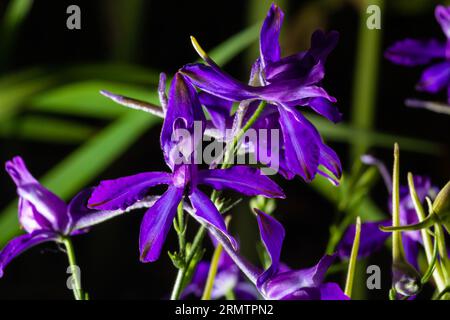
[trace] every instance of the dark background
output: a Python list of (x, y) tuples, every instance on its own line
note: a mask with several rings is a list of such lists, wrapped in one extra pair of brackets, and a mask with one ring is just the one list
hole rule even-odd
[[(171, 74), (184, 64), (198, 59), (190, 44), (189, 35), (195, 35), (206, 48), (212, 48), (248, 25), (247, 13), (250, 1), (146, 1), (141, 12), (143, 17), (137, 28), (139, 42), (130, 49), (115, 21), (124, 17), (112, 1), (59, 1), (37, 0), (16, 41), (16, 48), (3, 71), (8, 72), (32, 65), (60, 66), (78, 62), (113, 61), (131, 62)], [(141, 213), (136, 212), (101, 225), (88, 234), (74, 238), (78, 262), (81, 267), (84, 286), (93, 299), (158, 299), (169, 296), (176, 272), (167, 256), (163, 254), (158, 262), (143, 265), (138, 259), (138, 235)], [(287, 199), (278, 202), (277, 217), (286, 226), (287, 236), (282, 256), (284, 261), (293, 268), (313, 266), (324, 252), (328, 237), (328, 228), (336, 209), (299, 179), (287, 182), (278, 178), (287, 195)], [(414, 86), (420, 76), (422, 68), (402, 68), (381, 58), (377, 96), (376, 127), (379, 131), (447, 143), (450, 134), (448, 118), (427, 111), (404, 108), (403, 101), (406, 97), (428, 97), (414, 91)], [(25, 253), (10, 264), (0, 282), (0, 299), (72, 299), (72, 293), (65, 288), (67, 260), (54, 244), (46, 244)], [(349, 120), (358, 23), (359, 19), (355, 1), (343, 1), (338, 7), (330, 11), (323, 24), (325, 28), (338, 30), (341, 35), (340, 43), (330, 57), (327, 66), (326, 89), (336, 97), (345, 120)], [(407, 37), (418, 38), (437, 37), (443, 40), (443, 35), (434, 18), (432, 5), (424, 4), (415, 9), (403, 10), (401, 6), (387, 4), (382, 13), (383, 23), (382, 51), (396, 40)], [(111, 166), (92, 182), (152, 170), (165, 170), (158, 142), (160, 125), (150, 130)], [(29, 142), (11, 139), (0, 139), (0, 163), (18, 154), (22, 155), (35, 176), (39, 177), (72, 151), (73, 146)], [(437, 186), (442, 186), (450, 176), (449, 155), (447, 148), (439, 157), (403, 151), (401, 164), (404, 182), (408, 171), (429, 175)], [(242, 244), (244, 254), (253, 255), (255, 222), (247, 209), (247, 203), (237, 210), (243, 215), (240, 225), (248, 234), (248, 240)], [(371, 258), (371, 262), (381, 265), (383, 272), (383, 291), (369, 293), (372, 298), (385, 298), (389, 280), (389, 252), (385, 250)], [(313, 1), (295, 0), (282, 9), (286, 12), (286, 28), (294, 29), (300, 12)], [(248, 63), (251, 52), (239, 55), (225, 69), (240, 79), (246, 79), (250, 67)], [(79, 4), (82, 15), (82, 29), (78, 31), (66, 30), (66, 7), (71, 4)], [(6, 206), (15, 196), (15, 188), (6, 173), (0, 173), (0, 207)], [(284, 55), (305, 48), (310, 34), (284, 40)], [(371, 194), (382, 209), (386, 209), (388, 195), (380, 180)], [(352, 166), (348, 156), (348, 145), (332, 143), (346, 169)], [(378, 148), (370, 150), (387, 163), (391, 164), (391, 150)], [(176, 238), (172, 231), (165, 249), (176, 250)], [(3, 1), (0, 5), (0, 17), (6, 5)], [(197, 229), (192, 222), (189, 229)], [(299, 34), (298, 29), (289, 34)]]

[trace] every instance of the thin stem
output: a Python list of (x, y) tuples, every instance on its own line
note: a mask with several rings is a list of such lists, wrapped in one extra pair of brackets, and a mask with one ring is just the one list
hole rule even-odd
[[(412, 173), (408, 173), (408, 184), (410, 193), (415, 209), (419, 222), (422, 222), (426, 217), (425, 211), (417, 194), (414, 183), (414, 178)], [(433, 258), (433, 245), (432, 240), (430, 235), (427, 231), (427, 229), (422, 229), (421, 234), (428, 264), (429, 266), (432, 262)], [(443, 276), (441, 267), (439, 263), (436, 263), (436, 267), (433, 273), (433, 278), (439, 291), (445, 290), (445, 284), (443, 280)]]
[(185, 252), (185, 243), (186, 245), (185, 236), (185, 223), (184, 218), (183, 201), (181, 201), (177, 209), (178, 222), (178, 226), (179, 232), (178, 231), (179, 245), (180, 252), (183, 256)]
[(210, 300), (216, 275), (217, 273), (218, 265), (223, 248), (221, 244), (218, 244), (214, 252), (211, 262), (206, 283), (202, 297), (202, 300)]
[(76, 262), (75, 254), (72, 242), (70, 238), (65, 236), (62, 240), (62, 242), (66, 248), (66, 252), (71, 270), (71, 274), (72, 274), (71, 278), (75, 280), (72, 284), (72, 289), (76, 300), (84, 300), (84, 296), (83, 291), (81, 285), (80, 276), (78, 270), (78, 266)]
[(361, 225), (361, 221), (360, 217), (357, 217), (356, 224), (355, 236), (354, 239), (350, 258), (349, 263), (347, 276), (345, 290), (345, 294), (349, 297), (351, 298), (353, 286), (353, 282), (355, 273), (356, 265), (358, 254), (360, 241)]
[(182, 285), (185, 274), (187, 268), (179, 268), (178, 271), (177, 275), (171, 295), (171, 300), (175, 300), (179, 299), (180, 295), (181, 295)]
[[(394, 228), (400, 226), (399, 199), (399, 147), (397, 142), (394, 147), (394, 158), (392, 186), (392, 224)], [(393, 240), (392, 251), (393, 261), (403, 261), (404, 254), (403, 253), (403, 249), (401, 235), (401, 231), (393, 231)]]
[(200, 226), (199, 230), (198, 230), (193, 242), (189, 253), (186, 259), (185, 267), (178, 270), (177, 277), (173, 289), (172, 288), (171, 300), (178, 300), (181, 294), (182, 288), (183, 283), (192, 260), (200, 246), (206, 233), (206, 230), (204, 226)]
[(235, 153), (239, 143), (242, 138), (248, 130), (256, 121), (264, 110), (267, 103), (264, 101), (262, 101), (251, 117), (246, 123), (242, 129), (239, 132), (233, 139), (230, 147), (228, 148), (224, 158), (224, 161), (221, 167), (223, 169), (229, 168), (232, 164), (231, 159), (234, 155)]

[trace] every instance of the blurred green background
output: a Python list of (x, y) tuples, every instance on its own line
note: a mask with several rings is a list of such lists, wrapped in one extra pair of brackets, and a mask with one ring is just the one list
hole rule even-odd
[[(160, 71), (172, 74), (185, 63), (195, 61), (197, 57), (188, 38), (193, 34), (226, 70), (244, 80), (258, 52), (259, 27), (272, 1), (265, 0), (197, 2), (125, 0), (68, 1), (30, 0), (7, 0), (0, 3), (0, 163), (21, 154), (32, 171), (46, 186), (65, 199), (69, 199), (82, 188), (96, 184), (99, 180), (165, 168), (158, 143), (161, 120), (137, 111), (125, 110), (97, 93), (102, 89), (157, 103), (156, 85)], [(341, 233), (357, 214), (370, 221), (387, 217), (387, 192), (373, 170), (367, 171), (359, 162), (360, 155), (368, 151), (390, 164), (393, 142), (398, 141), (402, 152), (401, 165), (404, 183), (407, 171), (431, 176), (435, 184), (441, 187), (450, 175), (448, 118), (426, 111), (405, 108), (403, 101), (409, 97), (430, 98), (414, 91), (415, 82), (419, 79), (421, 68), (404, 68), (393, 65), (383, 58), (383, 51), (395, 41), (406, 37), (421, 38), (442, 36), (433, 14), (437, 0), (318, 0), (314, 1), (284, 0), (277, 2), (287, 14), (282, 36), (283, 56), (309, 47), (310, 34), (317, 28), (338, 30), (341, 35), (340, 43), (329, 59), (324, 87), (338, 99), (339, 108), (345, 114), (343, 123), (334, 125), (315, 115), (308, 115), (328, 142), (339, 154), (346, 172), (341, 187), (337, 189), (319, 177), (310, 186), (298, 179), (287, 182), (277, 178), (289, 198), (279, 202), (276, 216), (286, 225), (287, 233), (282, 259), (292, 267), (306, 267), (314, 264), (327, 249), (332, 250)], [(99, 226), (87, 235), (74, 239), (85, 287), (93, 299), (120, 298), (144, 298), (159, 299), (167, 296), (176, 273), (167, 257), (147, 266), (138, 262), (138, 231), (141, 213), (136, 212)], [(66, 257), (53, 246), (44, 245), (23, 255), (10, 265), (0, 283), (0, 298), (71, 298), (71, 292), (66, 289)], [(385, 250), (359, 265), (359, 290), (355, 293), (358, 298), (386, 298), (389, 287), (389, 252)], [(1, 173), (0, 246), (19, 232), (14, 185), (5, 173)], [(245, 201), (237, 208), (232, 227), (239, 235), (244, 253), (251, 259), (257, 259), (255, 252), (256, 225)], [(383, 290), (365, 292), (364, 263), (378, 263), (383, 269)], [(382, 30), (366, 29), (366, 9), (369, 4), (378, 4), (382, 10)], [(81, 7), (81, 30), (68, 30), (66, 8), (73, 3)], [(172, 233), (166, 249), (175, 249), (176, 240)], [(340, 280), (343, 275), (338, 266), (330, 276)], [(192, 222), (189, 229), (196, 230)]]

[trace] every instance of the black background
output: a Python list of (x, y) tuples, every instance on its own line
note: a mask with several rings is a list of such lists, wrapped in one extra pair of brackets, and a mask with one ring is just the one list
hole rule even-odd
[[(120, 33), (106, 15), (112, 1), (59, 1), (37, 0), (21, 31), (13, 57), (7, 67), (10, 71), (33, 65), (57, 66), (76, 62), (125, 61), (123, 57), (110, 55), (110, 47)], [(167, 297), (175, 277), (175, 270), (165, 254), (154, 264), (141, 264), (138, 259), (138, 233), (141, 213), (134, 213), (96, 227), (91, 233), (74, 238), (75, 246), (85, 288), (93, 299), (159, 299)], [(195, 34), (206, 48), (212, 48), (246, 26), (245, 15), (246, 1), (148, 1), (143, 12), (145, 16), (139, 30), (139, 49), (125, 60), (172, 74), (181, 66), (198, 58), (190, 44), (189, 35)], [(285, 181), (277, 179), (286, 191), (287, 199), (278, 203), (277, 216), (286, 227), (287, 235), (282, 256), (284, 261), (293, 268), (312, 266), (322, 256), (328, 237), (328, 227), (335, 211), (332, 205), (318, 195), (301, 180)], [(381, 131), (447, 143), (449, 135), (448, 117), (421, 110), (412, 110), (402, 106), (405, 97), (423, 97), (413, 90), (422, 68), (405, 68), (394, 65), (381, 58), (377, 100), (376, 127)], [(29, 251), (10, 264), (0, 282), (0, 299), (71, 299), (73, 294), (65, 288), (67, 259), (55, 245), (48, 244)], [(330, 16), (326, 28), (339, 30), (341, 37), (340, 43), (329, 59), (327, 66), (326, 89), (336, 97), (345, 120), (349, 120), (358, 20), (358, 15), (354, 7), (348, 3)], [(95, 181), (153, 170), (164, 170), (164, 165), (158, 144), (159, 126), (149, 131)], [(388, 7), (383, 12), (383, 50), (395, 41), (406, 37), (423, 38), (431, 36), (444, 38), (434, 18), (433, 7), (412, 15), (403, 14)], [(22, 155), (33, 173), (39, 177), (72, 151), (72, 147), (0, 139), (0, 159), (2, 163), (16, 154)], [(439, 157), (402, 152), (402, 172), (405, 179), (407, 171), (429, 175), (437, 185), (442, 186), (450, 176), (448, 149)], [(383, 291), (369, 293), (372, 298), (387, 298), (389, 253), (385, 251), (371, 257), (371, 261), (383, 266)], [(82, 15), (82, 29), (78, 31), (66, 30), (66, 9), (69, 4), (80, 4)], [(2, 207), (15, 198), (15, 188), (6, 173), (0, 173), (1, 203)], [(241, 54), (228, 65), (226, 70), (244, 80), (250, 68)], [(386, 210), (387, 192), (380, 181), (372, 193), (379, 206)], [(351, 167), (346, 144), (331, 144), (339, 154), (345, 168)], [(247, 216), (242, 218), (245, 230), (255, 230), (256, 226), (244, 204), (239, 212)], [(283, 8), (289, 21), (290, 15), (309, 1), (291, 1), (288, 8)], [(372, 153), (390, 163), (391, 150), (373, 148)], [(255, 241), (243, 243), (243, 252), (252, 256)], [(171, 232), (166, 249), (176, 250), (176, 239)], [(0, 3), (0, 15), (6, 4)], [(195, 229), (193, 222), (189, 228)]]

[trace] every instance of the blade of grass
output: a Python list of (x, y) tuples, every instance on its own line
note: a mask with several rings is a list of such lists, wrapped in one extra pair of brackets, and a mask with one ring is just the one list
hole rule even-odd
[(106, 98), (99, 94), (99, 90), (107, 90), (112, 92), (116, 92), (145, 101), (157, 101), (157, 95), (156, 88), (151, 88), (106, 81), (86, 81), (82, 82), (71, 83), (42, 93), (34, 97), (29, 103), (30, 110), (90, 117), (105, 119), (113, 119), (123, 114), (128, 110)]
[(14, 119), (0, 126), (0, 137), (5, 138), (9, 138), (13, 136), (17, 139), (22, 139), (50, 143), (77, 144), (85, 141), (93, 136), (95, 132), (94, 127), (72, 121), (42, 116), (26, 116), (19, 119)]

